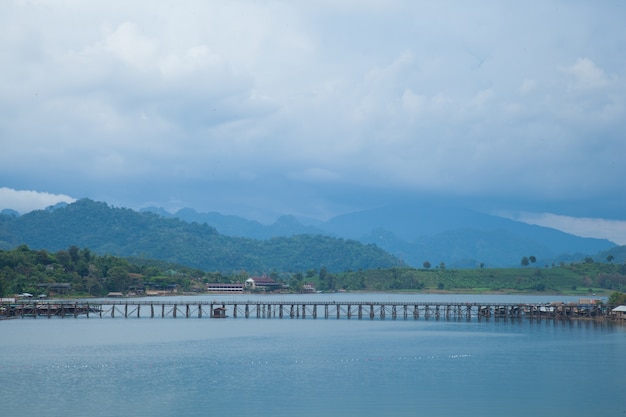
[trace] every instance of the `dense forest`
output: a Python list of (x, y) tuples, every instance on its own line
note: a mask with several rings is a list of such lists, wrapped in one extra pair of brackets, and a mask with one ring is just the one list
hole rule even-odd
[(87, 247), (96, 254), (161, 260), (207, 271), (235, 272), (242, 270), (259, 274), (269, 270), (303, 272), (324, 265), (328, 271), (337, 272), (351, 270), (405, 266), (401, 260), (372, 244), (365, 244), (352, 240), (319, 235), (300, 235), (262, 240), (225, 236), (206, 224), (189, 223), (176, 219), (166, 219), (151, 213), (141, 213), (128, 209), (110, 207), (105, 203), (83, 199), (65, 207), (34, 211), (22, 216), (0, 215), (0, 249), (8, 250), (24, 244), (32, 248), (55, 252), (72, 246)]
[[(586, 262), (552, 267), (524, 267), (505, 269), (449, 269), (442, 265), (432, 268), (419, 269), (403, 267), (381, 268), (333, 273), (322, 265), (302, 272), (266, 271), (276, 281), (282, 284), (282, 292), (300, 292), (305, 284), (313, 284), (319, 291), (373, 291), (504, 292), (562, 293), (586, 295), (626, 291), (626, 265), (594, 262), (589, 258)], [(181, 293), (204, 293), (207, 283), (242, 283), (251, 275), (245, 270), (225, 273), (205, 271), (176, 264), (139, 258), (123, 258), (107, 255), (100, 256), (88, 249), (75, 246), (54, 252), (31, 249), (24, 244), (9, 251), (0, 250), (0, 296), (6, 297), (25, 293), (50, 296), (102, 296), (112, 292), (141, 294), (147, 289), (159, 289)]]

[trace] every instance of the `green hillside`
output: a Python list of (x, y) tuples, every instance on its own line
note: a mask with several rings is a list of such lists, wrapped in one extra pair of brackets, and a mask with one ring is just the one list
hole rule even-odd
[[(370, 269), (332, 273), (323, 266), (300, 272), (271, 272), (267, 274), (283, 285), (283, 291), (300, 292), (305, 284), (310, 283), (321, 291), (396, 291), (473, 293), (494, 292), (502, 293), (519, 292), (537, 294), (553, 293), (586, 295), (603, 294), (626, 291), (626, 265), (596, 263), (592, 262), (566, 265), (550, 268), (527, 268), (461, 270), (441, 268), (429, 269), (400, 268)], [(109, 292), (140, 293), (147, 289), (173, 289), (178, 292), (203, 292), (207, 283), (221, 282), (225, 283), (244, 282), (251, 274), (245, 271), (225, 272), (206, 271), (165, 262), (145, 259), (126, 259), (107, 255), (100, 256), (87, 249), (81, 249), (75, 246), (54, 252), (31, 249), (24, 244), (17, 248), (7, 251), (0, 250), (0, 296), (10, 296), (22, 293), (76, 296), (102, 296)], [(55, 289), (58, 284), (70, 284), (66, 289)]]
[(363, 244), (356, 241), (329, 237), (304, 235), (263, 240), (223, 236), (207, 224), (189, 223), (176, 219), (166, 219), (150, 213), (141, 213), (128, 209), (110, 207), (106, 204), (85, 199), (58, 209), (35, 211), (19, 217), (0, 214), (0, 249), (11, 249), (24, 244), (31, 248), (48, 250), (53, 252), (73, 246), (88, 248), (96, 254), (161, 260), (207, 271), (227, 272), (245, 270), (251, 273), (262, 273), (270, 271), (283, 271), (292, 272), (303, 271), (324, 265), (329, 271), (338, 272), (348, 270), (391, 267), (404, 265), (402, 261), (372, 244)]

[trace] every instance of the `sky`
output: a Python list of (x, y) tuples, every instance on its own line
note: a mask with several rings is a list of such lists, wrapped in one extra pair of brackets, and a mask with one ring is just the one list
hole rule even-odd
[(158, 1), (4, 0), (0, 4), (0, 205), (24, 213), (56, 202), (87, 198), (133, 209), (156, 205), (172, 212), (188, 206), (202, 212), (216, 211), (268, 222), (282, 214), (324, 220), (336, 215), (397, 202), (438, 199), (580, 234), (598, 235), (626, 245), (626, 45), (626, 1), (423, 1), (419, 0), (217, 1), (208, 0)]

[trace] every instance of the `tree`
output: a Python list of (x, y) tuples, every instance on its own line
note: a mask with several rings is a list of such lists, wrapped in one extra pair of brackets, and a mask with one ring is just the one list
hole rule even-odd
[(431, 267), (431, 263), (428, 261), (424, 261), (423, 266), (425, 269), (429, 269)]
[(79, 256), (80, 249), (76, 246), (72, 245), (71, 247), (70, 245), (68, 252), (72, 263), (75, 264), (78, 262), (79, 258), (80, 254)]
[(107, 278), (107, 290), (115, 292), (120, 291), (121, 292), (127, 290), (128, 284), (128, 271), (126, 268), (119, 266), (114, 266), (108, 271)]
[(526, 256), (524, 256), (521, 260), (521, 265), (524, 266), (524, 267), (529, 265), (529, 258)]
[(626, 304), (626, 293), (614, 292), (609, 296), (608, 300), (608, 304), (612, 306)]
[(536, 261), (536, 257), (531, 255), (528, 259), (529, 259), (530, 263), (535, 263)]
[(323, 281), (324, 280), (326, 279), (327, 275), (327, 270), (325, 266), (322, 266), (320, 269), (319, 275), (319, 279)]
[(613, 261), (614, 257), (612, 254), (609, 254), (606, 259), (607, 259), (607, 262), (611, 263)]

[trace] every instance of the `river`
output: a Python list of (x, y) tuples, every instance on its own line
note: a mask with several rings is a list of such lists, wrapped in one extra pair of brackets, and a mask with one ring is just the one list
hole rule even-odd
[[(113, 318), (13, 319), (0, 322), (0, 415), (77, 416), (199, 416), (216, 415), (241, 416), (444, 416), (541, 416), (550, 415), (586, 416), (596, 413), (613, 416), (626, 415), (626, 354), (626, 326), (605, 321), (434, 319), (359, 320), (353, 319), (308, 319)], [(494, 296), (383, 294), (318, 294), (302, 296), (265, 296), (260, 299), (364, 301), (385, 301), (522, 302), (575, 301), (568, 297)], [(196, 297), (200, 300), (249, 300), (249, 295), (209, 296)]]

